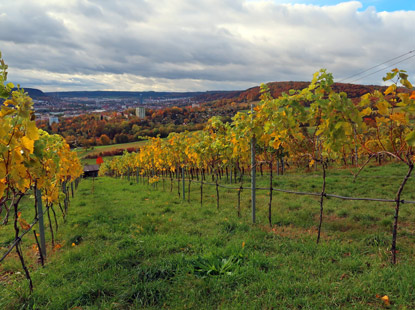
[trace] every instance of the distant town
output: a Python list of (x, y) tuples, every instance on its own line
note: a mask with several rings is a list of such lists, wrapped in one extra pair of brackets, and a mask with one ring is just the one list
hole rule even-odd
[(111, 97), (81, 97), (63, 96), (51, 95), (43, 98), (36, 97), (33, 99), (37, 120), (48, 120), (51, 125), (54, 122), (58, 122), (58, 117), (75, 117), (86, 113), (119, 112), (132, 108), (137, 109), (137, 116), (140, 116), (137, 107), (145, 108), (140, 112), (145, 114), (145, 109), (149, 109), (156, 110), (168, 107), (176, 106), (180, 107), (187, 106), (198, 107), (200, 103), (204, 102), (203, 98), (198, 98), (194, 96), (173, 97), (163, 96), (145, 97), (141, 94), (135, 98)]

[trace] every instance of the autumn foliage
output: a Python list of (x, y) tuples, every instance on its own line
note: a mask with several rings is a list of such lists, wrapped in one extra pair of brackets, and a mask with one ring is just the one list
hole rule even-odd
[(1, 58), (0, 53), (0, 96), (3, 100), (0, 107), (0, 214), (3, 218), (3, 225), (7, 225), (10, 214), (14, 214), (14, 221), (16, 249), (32, 288), (31, 280), (19, 247), (20, 238), (19, 233), (20, 228), (27, 230), (32, 228), (24, 218), (20, 210), (20, 200), (36, 189), (41, 191), (43, 201), (47, 207), (54, 203), (58, 203), (62, 198), (64, 184), (72, 182), (82, 174), (82, 167), (76, 154), (70, 150), (69, 146), (60, 135), (51, 135), (44, 131), (37, 128), (34, 118), (33, 103), (31, 98), (21, 89), (13, 90), (14, 86), (11, 82), (6, 84), (7, 76), (7, 66)]
[[(378, 90), (363, 95), (358, 101), (350, 99), (346, 93), (335, 91), (332, 75), (323, 70), (314, 74), (312, 81), (307, 87), (297, 90), (291, 90), (274, 99), (267, 85), (263, 85), (261, 91), (261, 102), (255, 108), (254, 113), (237, 113), (233, 118), (231, 123), (226, 123), (215, 117), (211, 118), (202, 131), (170, 134), (167, 139), (154, 138), (137, 153), (126, 154), (102, 165), (101, 174), (120, 175), (136, 173), (154, 176), (160, 173), (177, 171), (181, 168), (209, 171), (214, 174), (223, 169), (241, 170), (250, 168), (250, 141), (255, 137), (258, 162), (265, 162), (271, 166), (282, 158), (288, 158), (292, 165), (312, 167), (319, 164), (322, 168), (325, 181), (325, 170), (329, 162), (338, 162), (344, 165), (356, 166), (358, 158), (368, 158), (364, 165), (373, 158), (380, 156), (387, 156), (407, 165), (408, 171), (396, 195), (395, 219), (393, 229), (392, 251), (393, 255), (392, 262), (396, 263), (396, 236), (401, 194), (407, 180), (410, 176), (414, 165), (415, 125), (413, 121), (415, 113), (415, 95), (409, 91), (412, 86), (405, 71), (395, 69), (383, 79), (391, 84), (382, 91)], [(319, 230), (322, 222), (324, 190), (323, 182)]]

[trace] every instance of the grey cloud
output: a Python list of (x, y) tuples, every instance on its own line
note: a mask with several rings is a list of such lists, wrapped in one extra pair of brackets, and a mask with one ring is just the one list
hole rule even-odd
[[(38, 85), (53, 88), (52, 76), (76, 74), (78, 79), (72, 81), (56, 81), (56, 88), (84, 87), (111, 88), (107, 81), (98, 81), (103, 76), (112, 76), (111, 81), (120, 80), (119, 87), (132, 88), (136, 82), (152, 87), (169, 87), (182, 90), (190, 90), (194, 87), (224, 89), (245, 87), (268, 81), (283, 80), (309, 80), (313, 72), (325, 67), (340, 79), (413, 49), (411, 36), (415, 25), (415, 12), (378, 13), (372, 7), (360, 12), (360, 2), (353, 1), (334, 6), (287, 5), (270, 2), (248, 2), (241, 0), (181, 0), (140, 1), (84, 0), (55, 2), (50, 0), (40, 0), (32, 2), (17, 0), (0, 8), (0, 47), (10, 68), (33, 70), (39, 72)], [(362, 82), (380, 84), (382, 72)], [(414, 75), (415, 71), (413, 61), (400, 66)], [(29, 83), (29, 79), (20, 71), (18, 77)], [(42, 78), (42, 72), (47, 72), (50, 76)]]
[(69, 32), (63, 24), (62, 22), (50, 16), (40, 8), (29, 4), (24, 6), (16, 7), (9, 5), (6, 7), (0, 5), (0, 11), (6, 12), (0, 15), (0, 41), (6, 41), (13, 42), (17, 44), (56, 44), (73, 45), (73, 43), (68, 40)]

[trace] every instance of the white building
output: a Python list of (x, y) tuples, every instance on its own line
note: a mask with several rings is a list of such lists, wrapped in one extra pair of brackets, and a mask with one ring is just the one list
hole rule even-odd
[(143, 107), (137, 107), (136, 110), (136, 116), (142, 119), (146, 118), (145, 117), (145, 108)]
[(49, 119), (49, 123), (50, 127), (53, 123), (59, 123), (59, 121), (58, 117), (54, 116), (50, 116)]

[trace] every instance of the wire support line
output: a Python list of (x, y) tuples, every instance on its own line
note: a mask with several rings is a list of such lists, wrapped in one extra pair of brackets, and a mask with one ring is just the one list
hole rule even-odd
[[(22, 241), (23, 236), (25, 235), (32, 230), (32, 228), (36, 225), (39, 220), (39, 214), (38, 216), (30, 225), (28, 229), (24, 231), (21, 235), (17, 237), (14, 241), (9, 247), (7, 251), (5, 253), (0, 259), (0, 263), (10, 254), (13, 249), (18, 243)], [(50, 206), (49, 206), (42, 212), (42, 216), (45, 215), (48, 210), (49, 210)]]
[(237, 190), (241, 188), (239, 187), (232, 187), (219, 184), (218, 185), (218, 186), (224, 188), (228, 189), (232, 189)]
[[(368, 201), (387, 202), (391, 202), (395, 203), (399, 201), (395, 199), (387, 199), (373, 198), (353, 197), (342, 196), (331, 194), (325, 194), (326, 197), (339, 198), (337, 199), (348, 200)], [(415, 204), (415, 201), (406, 200), (402, 199), (403, 200), (399, 200), (400, 203), (405, 204)]]
[[(336, 82), (341, 83), (352, 78), (363, 74), (370, 71), (371, 70), (386, 64), (390, 62), (398, 59), (405, 56), (415, 52), (415, 50), (412, 50), (399, 56), (393, 58), (382, 63), (369, 68), (358, 73), (352, 75)], [(348, 83), (352, 83), (370, 75), (374, 74), (383, 70), (391, 66), (393, 66), (402, 62), (415, 56), (415, 55), (413, 55), (403, 60), (387, 66), (381, 69), (363, 77)]]
[(393, 64), (387, 66), (381, 69), (377, 70), (376, 71), (359, 78), (354, 80), (348, 83), (353, 83), (360, 80), (377, 73), (383, 71), (388, 68), (393, 67), (398, 64), (403, 62), (407, 60), (415, 57), (415, 54), (402, 60)]
[[(273, 191), (282, 192), (292, 194), (300, 195), (317, 196), (321, 196), (321, 193), (307, 192), (296, 191), (290, 190), (280, 189), (276, 188), (272, 188)], [(268, 190), (269, 192), (270, 188), (268, 187), (266, 188), (257, 188), (257, 190)]]
[[(363, 197), (359, 197), (343, 196), (334, 194), (310, 192), (306, 192), (290, 190), (276, 188), (272, 188), (272, 191), (281, 192), (291, 194), (310, 196), (317, 196), (321, 197), (322, 195), (327, 198), (335, 198), (343, 200), (365, 201), (386, 202), (390, 203), (394, 203), (399, 202), (395, 199), (371, 198)], [(249, 190), (253, 188), (249, 187), (233, 187), (217, 184), (219, 187), (236, 190), (245, 189)], [(216, 183), (204, 182), (203, 181), (191, 180), (192, 182), (197, 183), (202, 183), (208, 185), (216, 186)], [(415, 204), (415, 201), (407, 200), (402, 199), (398, 201), (403, 204)], [(269, 191), (271, 189), (268, 187), (256, 187), (255, 190), (265, 190)]]
[[(371, 198), (361, 197), (342, 196), (333, 194), (323, 193), (323, 196), (329, 198), (335, 198), (345, 200), (366, 201), (387, 202), (392, 202), (394, 203), (399, 202), (395, 199)], [(318, 196), (322, 196), (322, 193), (308, 192), (304, 192), (289, 190), (279, 189), (273, 188), (272, 190), (274, 191), (287, 193), (301, 195)], [(403, 204), (415, 204), (415, 201), (401, 199), (403, 200), (398, 201)], [(270, 190), (270, 188), (255, 188), (258, 190)]]

